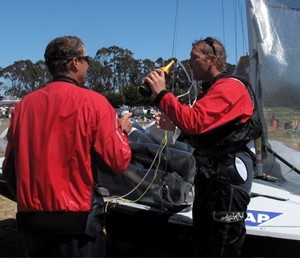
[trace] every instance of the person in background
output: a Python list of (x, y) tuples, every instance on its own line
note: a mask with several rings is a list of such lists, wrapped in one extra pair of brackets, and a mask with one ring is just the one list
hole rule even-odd
[(84, 87), (85, 79), (89, 63), (89, 58), (82, 40), (75, 36), (63, 36), (54, 39), (47, 45), (44, 56), (46, 65), (52, 77), (52, 81), (43, 87), (25, 96), (15, 107), (13, 111), (7, 137), (8, 141), (3, 168), (4, 176), (17, 201), (17, 224), (23, 236), (28, 256), (97, 257), (105, 256), (104, 200), (99, 188), (99, 179), (103, 170), (121, 173), (126, 169), (131, 159), (131, 151), (126, 134), (131, 131), (130, 113), (120, 118), (104, 96)]
[(145, 81), (149, 83), (155, 103), (162, 113), (156, 113), (157, 126), (166, 130), (181, 131), (181, 138), (189, 141), (194, 148), (194, 156), (196, 160), (197, 172), (194, 183), (195, 187), (195, 197), (193, 207), (193, 223), (195, 234), (195, 240), (196, 254), (200, 256), (212, 256), (216, 257), (229, 256), (240, 256), (246, 233), (245, 226), (246, 211), (250, 200), (250, 193), (255, 164), (252, 160), (251, 143), (262, 134), (262, 128), (255, 98), (251, 86), (245, 79), (235, 77), (226, 73), (226, 52), (221, 42), (216, 39), (210, 37), (193, 42), (189, 63), (194, 79), (203, 83), (196, 102), (192, 107), (181, 103), (172, 93), (167, 91), (164, 72), (158, 68), (146, 76)]

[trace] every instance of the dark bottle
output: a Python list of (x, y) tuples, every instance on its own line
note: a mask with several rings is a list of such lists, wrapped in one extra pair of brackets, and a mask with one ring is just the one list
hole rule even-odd
[[(152, 93), (151, 89), (148, 83), (146, 82), (144, 82), (138, 89), (140, 94), (144, 96), (145, 97), (150, 97)], [(174, 68), (177, 61), (177, 59), (175, 58), (173, 58), (164, 66), (160, 68), (160, 69), (164, 71), (166, 76), (170, 74), (170, 73), (173, 69)]]

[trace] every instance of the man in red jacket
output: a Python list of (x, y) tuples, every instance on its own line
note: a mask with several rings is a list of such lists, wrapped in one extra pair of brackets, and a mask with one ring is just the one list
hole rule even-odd
[(191, 50), (189, 63), (194, 80), (202, 81), (201, 90), (196, 102), (192, 107), (183, 104), (171, 93), (167, 91), (164, 71), (157, 69), (148, 74), (144, 81), (149, 83), (155, 103), (163, 113), (156, 116), (158, 127), (168, 130), (175, 130), (175, 125), (182, 133), (181, 137), (188, 138), (195, 149), (194, 154), (197, 163), (197, 174), (195, 178), (195, 197), (193, 207), (193, 220), (195, 235), (197, 255), (204, 256), (240, 256), (246, 233), (244, 221), (246, 217), (246, 210), (250, 199), (253, 171), (253, 164), (249, 147), (253, 140), (261, 135), (262, 128), (252, 88), (246, 80), (229, 75), (224, 72), (226, 67), (226, 52), (221, 42), (210, 37), (195, 42)]
[(48, 45), (45, 51), (45, 63), (52, 77), (52, 81), (42, 88), (27, 95), (16, 105), (12, 115), (8, 133), (8, 141), (3, 168), (3, 172), (9, 185), (16, 195), (18, 213), (17, 218), (18, 225), (24, 237), (26, 247), (29, 256), (105, 256), (105, 237), (103, 208), (104, 202), (99, 187), (99, 179), (103, 170), (110, 170), (116, 173), (120, 173), (126, 169), (131, 159), (131, 151), (126, 134), (130, 132), (132, 127), (129, 114), (120, 119), (105, 97), (84, 87), (86, 73), (89, 65), (89, 58), (83, 43), (77, 36), (64, 36), (52, 40)]

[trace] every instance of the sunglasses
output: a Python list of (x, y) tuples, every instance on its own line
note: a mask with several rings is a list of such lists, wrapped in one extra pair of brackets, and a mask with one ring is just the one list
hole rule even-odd
[[(90, 59), (90, 56), (86, 55), (88, 56), (73, 57), (76, 58), (79, 60), (83, 60), (89, 65), (91, 57)], [(69, 61), (70, 61), (74, 58), (70, 58), (68, 59), (66, 60)]]
[(77, 59), (82, 60), (84, 60), (89, 66), (90, 60), (90, 56), (86, 55), (88, 56), (85, 56), (77, 57)]
[(212, 37), (208, 37), (203, 40), (203, 41), (207, 43), (212, 49), (213, 50), (213, 54), (216, 55), (216, 49), (214, 45), (214, 39)]

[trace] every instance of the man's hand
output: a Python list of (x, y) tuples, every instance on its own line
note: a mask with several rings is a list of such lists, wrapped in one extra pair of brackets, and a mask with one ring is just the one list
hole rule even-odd
[(122, 118), (121, 116), (120, 121), (122, 126), (122, 130), (126, 132), (126, 134), (129, 134), (130, 133), (132, 129), (132, 125), (131, 120), (132, 113), (129, 113), (125, 114)]
[(175, 125), (173, 123), (165, 114), (161, 113), (155, 113), (155, 118), (157, 126), (157, 128), (160, 128), (164, 130), (170, 131), (174, 131), (175, 129)]
[(148, 83), (154, 96), (158, 95), (160, 91), (165, 90), (166, 90), (166, 86), (165, 73), (160, 69), (156, 69), (148, 74), (145, 78), (144, 80)]

